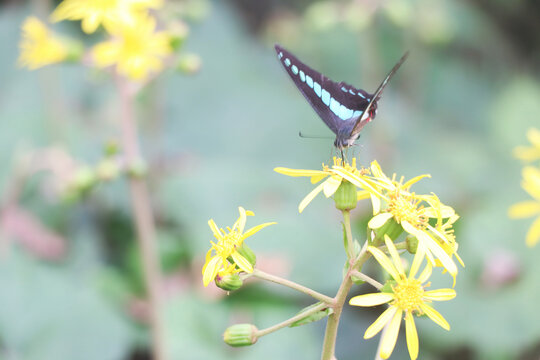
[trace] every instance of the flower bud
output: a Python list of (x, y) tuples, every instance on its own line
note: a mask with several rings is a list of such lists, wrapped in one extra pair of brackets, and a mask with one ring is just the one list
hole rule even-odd
[(216, 286), (226, 291), (234, 291), (238, 289), (243, 286), (243, 282), (242, 280), (238, 274), (227, 274), (229, 275), (221, 276), (216, 276), (215, 281)]
[(119, 168), (117, 162), (112, 159), (104, 159), (97, 165), (96, 169), (96, 173), (97, 177), (101, 180), (106, 181), (112, 180), (118, 177), (119, 172)]
[(241, 255), (250, 262), (252, 266), (255, 266), (256, 262), (256, 254), (244, 243), (241, 247), (237, 248), (238, 253)]
[(346, 180), (342, 180), (340, 185), (334, 194), (334, 199), (336, 206), (337, 210), (347, 211), (351, 210), (355, 208), (357, 204), (357, 193), (356, 186)]
[(74, 62), (72, 63), (78, 62), (80, 61), (84, 53), (84, 48), (83, 46), (80, 42), (73, 40), (70, 39), (65, 41), (65, 44), (67, 52), (65, 60), (68, 62)]
[(81, 191), (85, 191), (91, 188), (96, 182), (96, 176), (93, 170), (89, 166), (85, 166), (78, 169), (74, 175), (71, 185), (75, 189)]
[(394, 218), (389, 218), (382, 226), (377, 229), (374, 229), (375, 234), (378, 239), (383, 239), (385, 235), (389, 236), (392, 240), (396, 240), (399, 236), (403, 231), (403, 230), (402, 226), (395, 221)]
[(406, 248), (408, 252), (412, 254), (416, 254), (417, 249), (418, 245), (418, 240), (415, 236), (409, 235), (406, 238)]
[(236, 324), (226, 329), (223, 335), (224, 342), (233, 347), (248, 346), (256, 343), (257, 339), (257, 333), (258, 329), (254, 325), (250, 324)]
[(170, 45), (173, 51), (178, 51), (183, 44), (189, 33), (189, 28), (187, 24), (181, 21), (174, 21), (169, 27)]
[(112, 156), (118, 154), (119, 150), (120, 150), (119, 145), (116, 141), (112, 140), (108, 140), (104, 145), (103, 150), (105, 156)]
[(181, 72), (188, 74), (193, 74), (197, 73), (200, 69), (202, 65), (201, 59), (198, 55), (194, 54), (183, 54), (179, 59), (176, 66), (176, 69)]
[(134, 161), (128, 165), (127, 172), (129, 176), (136, 178), (140, 178), (144, 177), (147, 173), (148, 169), (146, 164), (143, 160), (139, 159), (135, 161)]

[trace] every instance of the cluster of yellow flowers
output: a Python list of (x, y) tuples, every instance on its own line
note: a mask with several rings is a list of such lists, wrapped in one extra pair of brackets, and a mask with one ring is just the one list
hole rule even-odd
[[(537, 216), (526, 235), (526, 244), (531, 247), (537, 244), (540, 240), (540, 166), (528, 165), (523, 168), (522, 173), (523, 180), (521, 184), (523, 188), (534, 200), (523, 201), (512, 206), (509, 210), (509, 216), (513, 218), (525, 218)], [(527, 137), (532, 146), (520, 146), (515, 149), (514, 154), (517, 158), (531, 164), (540, 160), (540, 130), (532, 128), (527, 131)]]
[[(51, 14), (50, 21), (57, 22), (64, 20), (81, 21), (82, 30), (87, 34), (93, 33), (102, 26), (108, 35), (108, 39), (93, 46), (88, 55), (91, 64), (99, 68), (115, 66), (117, 73), (130, 79), (139, 81), (147, 79), (150, 75), (158, 73), (164, 68), (164, 62), (173, 51), (173, 44), (176, 38), (169, 31), (157, 31), (156, 20), (150, 12), (163, 6), (163, 0), (63, 0)], [(79, 59), (82, 55), (82, 47), (75, 42), (59, 36), (48, 30), (45, 24), (34, 17), (30, 17), (22, 24), (22, 39), (20, 45), (20, 52), (19, 65), (34, 69), (63, 61)]]
[[(371, 338), (386, 327), (380, 346), (380, 356), (385, 359), (389, 357), (396, 343), (402, 318), (405, 317), (406, 338), (411, 359), (417, 359), (419, 347), (417, 334), (413, 315), (420, 316), (425, 315), (448, 331), (450, 327), (444, 318), (429, 304), (433, 301), (450, 300), (456, 296), (454, 289), (425, 290), (430, 284), (428, 280), (434, 267), (441, 267), (451, 275), (455, 284), (458, 271), (454, 258), (463, 266), (463, 262), (457, 253), (458, 245), (454, 235), (453, 224), (459, 217), (452, 207), (443, 204), (435, 194), (421, 195), (410, 191), (411, 185), (430, 175), (421, 175), (405, 182), (402, 177), (398, 182), (395, 174), (391, 177), (386, 176), (377, 161), (373, 161), (370, 167), (358, 169), (354, 157), (350, 164), (338, 158), (334, 158), (332, 166), (323, 165), (321, 170), (307, 170), (278, 167), (274, 171), (293, 177), (310, 177), (312, 184), (319, 183), (299, 204), (300, 213), (321, 192), (327, 197), (333, 196), (339, 210), (349, 210), (355, 207), (357, 202), (363, 199), (370, 199), (374, 214), (368, 224), (372, 234), (366, 245), (367, 250), (391, 277), (378, 293), (353, 297), (349, 304), (359, 306), (375, 306), (388, 303), (390, 307), (365, 331), (364, 338)], [(243, 258), (239, 261), (234, 249), (242, 248), (244, 239), (271, 223), (262, 224), (242, 234), (246, 212), (240, 207), (240, 218), (227, 233), (217, 229), (212, 219), (209, 224), (218, 241), (208, 253), (203, 271), (205, 286), (217, 276), (239, 272), (251, 273), (254, 267)], [(416, 254), (407, 275), (397, 248)], [(353, 202), (346, 199), (341, 189), (352, 189)], [(408, 235), (406, 241), (397, 244), (396, 239), (404, 232)], [(426, 264), (423, 271), (418, 272), (424, 260)]]

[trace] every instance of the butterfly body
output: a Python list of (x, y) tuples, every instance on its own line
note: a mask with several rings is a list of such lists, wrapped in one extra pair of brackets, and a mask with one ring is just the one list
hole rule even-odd
[(375, 93), (371, 94), (361, 89), (356, 88), (344, 82), (335, 82), (303, 63), (291, 53), (277, 44), (275, 48), (280, 61), (295, 84), (313, 108), (329, 128), (333, 131), (336, 136), (334, 144), (339, 150), (354, 145), (363, 127), (375, 117), (377, 110), (377, 102), (384, 87), (390, 78), (405, 59), (407, 55), (406, 53), (388, 75)]

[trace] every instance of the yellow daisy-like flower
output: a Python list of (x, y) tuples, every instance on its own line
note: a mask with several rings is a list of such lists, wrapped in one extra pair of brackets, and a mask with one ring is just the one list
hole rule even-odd
[(426, 290), (430, 283), (425, 284), (431, 274), (431, 265), (428, 261), (420, 275), (416, 278), (425, 255), (421, 249), (416, 253), (408, 275), (404, 271), (400, 257), (391, 239), (386, 236), (385, 242), (390, 254), (390, 258), (380, 250), (374, 247), (369, 247), (368, 250), (380, 264), (394, 279), (391, 283), (391, 292), (384, 292), (357, 296), (350, 299), (350, 304), (356, 306), (370, 307), (388, 303), (389, 307), (379, 317), (366, 331), (364, 335), (365, 340), (371, 338), (387, 326), (386, 330), (381, 341), (380, 354), (381, 358), (386, 359), (391, 355), (396, 343), (403, 316), (405, 320), (406, 338), (408, 349), (411, 359), (417, 359), (419, 350), (418, 337), (413, 315), (426, 315), (437, 324), (447, 330), (451, 329), (448, 322), (429, 304), (433, 301), (444, 301), (453, 299), (456, 295), (453, 289)]
[(134, 24), (141, 12), (149, 8), (158, 8), (164, 3), (160, 0), (65, 0), (60, 3), (51, 16), (51, 20), (54, 22), (65, 20), (82, 20), (81, 24), (82, 28), (85, 33), (94, 33), (101, 24), (110, 32), (117, 24), (122, 23)]
[(530, 128), (527, 132), (527, 137), (532, 146), (528, 147), (523, 146), (519, 146), (514, 149), (514, 156), (519, 159), (529, 162), (540, 160), (540, 130), (534, 128)]
[(48, 65), (60, 62), (66, 59), (68, 52), (67, 45), (53, 33), (49, 31), (43, 23), (35, 17), (29, 17), (24, 22), (22, 26), (22, 38), (19, 45), (20, 49), (20, 55), (18, 61), (19, 65), (26, 67), (32, 70)]
[[(382, 171), (378, 163), (374, 161), (371, 167), (373, 179), (382, 189), (383, 196), (379, 198), (372, 197), (374, 216), (367, 225), (372, 229), (379, 229), (392, 218), (408, 233), (414, 236), (419, 240), (419, 244), (432, 264), (436, 265), (435, 257), (439, 260), (443, 267), (455, 278), (457, 274), (457, 267), (451, 257), (454, 252), (446, 252), (454, 249), (451, 243), (451, 248), (447, 246), (449, 242), (447, 237), (429, 223), (429, 219), (445, 219), (455, 215), (455, 211), (450, 207), (442, 204), (435, 195), (420, 195), (410, 192), (410, 186), (429, 175), (420, 175), (404, 183), (402, 178), (399, 182), (395, 180), (395, 175), (389, 179)], [(386, 204), (381, 204), (382, 199)], [(446, 248), (441, 245), (445, 244)]]
[(208, 223), (218, 243), (211, 242), (213, 247), (207, 252), (205, 263), (202, 270), (204, 287), (206, 286), (218, 276), (223, 276), (243, 271), (249, 273), (253, 272), (253, 266), (249, 261), (237, 251), (242, 245), (245, 239), (267, 226), (277, 223), (271, 222), (258, 225), (244, 232), (247, 216), (253, 216), (254, 212), (246, 211), (243, 207), (239, 207), (240, 216), (234, 224), (232, 228), (226, 227), (227, 231), (218, 228), (213, 219), (209, 220)]
[(526, 244), (531, 247), (537, 244), (540, 240), (540, 169), (530, 166), (528, 166), (523, 169), (522, 174), (523, 178), (522, 183), (522, 188), (534, 198), (534, 200), (525, 201), (512, 205), (509, 210), (509, 216), (512, 218), (526, 218), (534, 216), (538, 216), (529, 229), (526, 236)]
[(115, 27), (113, 31), (113, 39), (96, 45), (92, 51), (95, 62), (98, 67), (107, 67), (115, 64), (119, 74), (126, 76), (134, 80), (143, 80), (147, 78), (149, 74), (161, 71), (163, 67), (163, 58), (172, 53), (172, 49), (170, 45), (170, 36), (165, 32), (155, 32), (156, 25), (155, 21), (152, 17), (144, 16), (133, 24), (124, 23)]
[(276, 167), (273, 171), (286, 175), (296, 177), (311, 177), (311, 184), (315, 184), (326, 178), (326, 180), (321, 183), (304, 198), (299, 205), (300, 214), (310, 202), (322, 191), (327, 198), (334, 194), (344, 180), (350, 182), (356, 186), (372, 193), (378, 194), (374, 183), (366, 176), (367, 170), (363, 169), (359, 170), (356, 166), (356, 158), (353, 158), (351, 164), (343, 161), (339, 158), (333, 157), (333, 165), (331, 168), (323, 163), (322, 170), (312, 170), (292, 169), (280, 167)]

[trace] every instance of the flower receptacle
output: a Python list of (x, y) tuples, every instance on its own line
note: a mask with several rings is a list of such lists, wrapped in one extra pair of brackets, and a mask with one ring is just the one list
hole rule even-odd
[(224, 342), (231, 346), (236, 347), (247, 346), (252, 345), (256, 343), (258, 339), (257, 334), (258, 329), (254, 325), (250, 324), (235, 324), (226, 329), (223, 335)]

